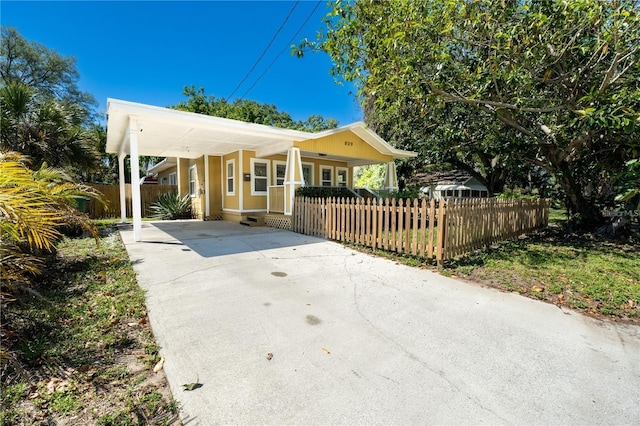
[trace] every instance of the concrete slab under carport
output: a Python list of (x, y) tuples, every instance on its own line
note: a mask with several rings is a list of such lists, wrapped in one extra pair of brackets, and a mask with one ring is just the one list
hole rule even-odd
[[(165, 369), (173, 394), (182, 405), (185, 424), (552, 424), (634, 424), (640, 417), (640, 334), (637, 327), (600, 321), (520, 296), (481, 287), (357, 252), (329, 241), (269, 228), (250, 228), (223, 222), (144, 223), (143, 242), (133, 244), (130, 230), (121, 231), (141, 286), (146, 290), (150, 321), (165, 360)], [(181, 385), (199, 380), (204, 386), (191, 392), (183, 391)]]

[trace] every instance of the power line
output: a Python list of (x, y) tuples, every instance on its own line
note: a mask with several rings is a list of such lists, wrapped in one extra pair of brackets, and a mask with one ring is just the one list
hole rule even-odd
[(314, 8), (310, 13), (294, 35), (284, 48), (282, 49), (274, 59), (267, 67), (264, 71), (253, 83), (244, 93), (239, 99), (240, 100), (244, 99), (245, 97), (256, 85), (269, 70), (279, 58), (287, 49), (296, 38), (305, 26), (322, 2), (322, 0), (317, 2), (316, 6)]
[(247, 79), (252, 72), (256, 67), (260, 61), (264, 56), (275, 40), (280, 32), (283, 28), (297, 6), (301, 0), (297, 0), (291, 9), (283, 22), (274, 35), (271, 40), (262, 53), (251, 68), (240, 82), (233, 91), (227, 99), (228, 101), (236, 92)]

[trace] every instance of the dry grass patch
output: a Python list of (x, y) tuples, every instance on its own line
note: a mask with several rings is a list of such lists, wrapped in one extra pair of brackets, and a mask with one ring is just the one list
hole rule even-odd
[(147, 318), (143, 292), (137, 284), (134, 272), (118, 233), (113, 226), (104, 226), (100, 247), (90, 238), (67, 239), (60, 244), (56, 256), (52, 258), (44, 274), (34, 282), (29, 291), (24, 291), (2, 311), (3, 347), (10, 356), (2, 362), (0, 373), (2, 381), (0, 424), (32, 424), (36, 423), (124, 425), (145, 424), (170, 424), (178, 422), (178, 407), (172, 398), (163, 372), (155, 373), (151, 370), (160, 357)]

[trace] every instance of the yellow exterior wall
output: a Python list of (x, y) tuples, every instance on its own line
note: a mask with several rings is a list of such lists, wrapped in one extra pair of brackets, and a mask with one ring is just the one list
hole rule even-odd
[(294, 142), (294, 146), (299, 148), (304, 151), (309, 151), (339, 156), (369, 160), (378, 163), (388, 162), (393, 160), (391, 155), (382, 154), (351, 131), (346, 131), (339, 133), (326, 136), (322, 138), (311, 140)]
[[(164, 183), (168, 185), (169, 175), (172, 173), (177, 173), (177, 166), (173, 166), (173, 167), (167, 169), (163, 171), (158, 173), (158, 183), (160, 184), (162, 181), (162, 179), (166, 179), (167, 181), (168, 182)], [(177, 180), (177, 175), (176, 178)]]
[[(243, 191), (244, 197), (243, 206), (243, 210), (267, 210), (267, 196), (252, 195), (251, 190), (252, 181), (243, 181)], [(243, 150), (243, 173), (253, 173), (251, 166), (251, 159), (256, 158), (255, 151), (247, 150)], [(272, 176), (272, 167), (271, 162), (269, 162), (268, 171), (268, 175)], [(272, 181), (268, 181), (268, 186), (272, 185)]]
[[(241, 175), (239, 161), (239, 152), (235, 152), (230, 154), (229, 154), (222, 157), (222, 170), (221, 177), (223, 184), (223, 190), (222, 197), (224, 201), (224, 208), (229, 209), (238, 210), (240, 207), (239, 198), (240, 200), (240, 195)], [(226, 169), (227, 165), (227, 160), (235, 160), (235, 174), (234, 178), (235, 182), (235, 195), (231, 196), (227, 195)]]
[(222, 213), (222, 193), (223, 189), (222, 184), (223, 180), (221, 162), (221, 158), (217, 156), (209, 156), (209, 194), (210, 216), (213, 217), (221, 217)]
[(181, 196), (188, 194), (189, 190), (188, 170), (189, 168), (189, 159), (178, 158), (177, 161), (177, 182), (179, 194)]

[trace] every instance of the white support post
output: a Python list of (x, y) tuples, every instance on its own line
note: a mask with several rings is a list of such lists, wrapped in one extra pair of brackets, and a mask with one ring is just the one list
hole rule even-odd
[(141, 229), (141, 207), (139, 159), (138, 142), (138, 131), (137, 124), (133, 118), (130, 118), (129, 132), (130, 144), (131, 179), (132, 197), (132, 206), (133, 224), (134, 242), (138, 242), (142, 240)]
[(398, 190), (399, 188), (396, 169), (395, 162), (391, 161), (386, 164), (386, 168), (384, 182), (384, 189), (391, 191)]
[(220, 157), (220, 163), (221, 177), (220, 181), (221, 185), (220, 190), (221, 190), (220, 195), (221, 193), (221, 205), (222, 211), (224, 211), (225, 205), (224, 203), (227, 185), (227, 177), (226, 175), (227, 171), (225, 166), (224, 157), (222, 154)]
[(122, 153), (118, 155), (119, 179), (120, 205), (121, 223), (126, 223), (126, 194), (125, 171), (125, 162), (126, 154)]
[(293, 212), (294, 199), (297, 188), (305, 184), (303, 176), (300, 148), (293, 147), (288, 149), (287, 156), (284, 186), (285, 199), (284, 214), (290, 216)]
[[(239, 209), (241, 216), (244, 209), (244, 181), (243, 176), (244, 178), (243, 161), (243, 150), (239, 150), (239, 163), (237, 168), (234, 172), (238, 178), (239, 186), (238, 184), (239, 204)], [(254, 171), (249, 171), (252, 173)]]
[(204, 154), (204, 175), (205, 183), (204, 187), (205, 193), (205, 219), (210, 216), (210, 197), (209, 192), (210, 194), (209, 187), (209, 155)]

